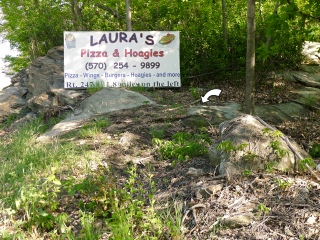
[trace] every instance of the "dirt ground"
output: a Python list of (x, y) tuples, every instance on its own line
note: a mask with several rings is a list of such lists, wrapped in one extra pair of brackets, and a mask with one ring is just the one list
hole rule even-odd
[[(114, 140), (115, 144), (111, 146), (100, 146), (96, 149), (104, 154), (105, 161), (112, 166), (120, 186), (124, 180), (124, 170), (131, 164), (137, 164), (140, 182), (147, 181), (145, 176), (152, 173), (157, 190), (155, 195), (158, 209), (166, 208), (169, 202), (174, 202), (175, 206), (181, 210), (183, 239), (320, 239), (320, 182), (309, 172), (304, 173), (292, 172), (257, 172), (235, 179), (231, 179), (225, 176), (219, 176), (217, 170), (211, 166), (207, 156), (193, 158), (173, 166), (171, 162), (161, 160), (152, 146), (152, 138), (151, 129), (165, 129), (164, 138), (168, 139), (177, 132), (184, 131), (194, 134), (199, 133), (199, 129), (184, 125), (187, 107), (193, 104), (199, 104), (189, 88), (182, 88), (178, 90), (171, 89), (140, 92), (163, 106), (148, 106), (106, 114), (112, 124), (104, 129), (104, 136)], [(279, 123), (269, 123), (297, 142), (307, 151), (313, 143), (320, 143), (320, 113), (311, 110), (308, 115), (300, 117), (291, 122)], [(289, 91), (300, 85), (282, 85), (280, 80), (277, 87), (271, 88), (267, 83), (257, 89), (257, 104), (262, 104), (286, 102), (297, 97)], [(240, 87), (223, 84), (221, 97), (212, 100), (207, 104), (218, 105), (228, 101), (243, 102), (244, 92)], [(225, 216), (239, 216), (239, 209), (244, 209), (244, 213), (254, 214), (253, 220), (246, 226), (241, 225), (229, 226), (222, 223)], [(219, 137), (218, 126), (208, 125), (207, 129), (213, 142)], [(200, 186), (219, 186), (216, 190), (204, 195), (199, 193)], [(200, 174), (190, 174), (190, 168), (201, 169)], [(200, 95), (210, 89), (200, 89)], [(315, 159), (315, 163), (319, 163), (319, 159)]]
[[(163, 129), (162, 137), (169, 140), (176, 133), (184, 131), (193, 134), (198, 134), (202, 129), (185, 124), (187, 108), (192, 105), (201, 104), (197, 100), (213, 87), (209, 86), (201, 88), (160, 89), (140, 92), (160, 105), (155, 106), (147, 105), (139, 108), (108, 113), (104, 116), (110, 121), (110, 126), (104, 128), (98, 138), (72, 139), (88, 146), (102, 155), (104, 164), (110, 168), (117, 185), (121, 188), (127, 177), (125, 170), (132, 164), (137, 165), (138, 184), (142, 184), (146, 190), (150, 188), (148, 176), (152, 175), (156, 190), (155, 195), (157, 209), (166, 211), (173, 206), (172, 213), (180, 212), (182, 239), (309, 239), (320, 239), (320, 181), (309, 172), (256, 172), (234, 178), (219, 175), (218, 170), (211, 165), (207, 155), (188, 159), (175, 165), (169, 160), (161, 160), (158, 153), (152, 143), (152, 130)], [(308, 152), (313, 143), (320, 143), (320, 112), (311, 108), (309, 113), (286, 123), (267, 122), (277, 128)], [(287, 83), (280, 79), (274, 83), (267, 81), (257, 87), (256, 104), (271, 104), (289, 101), (297, 97), (290, 91), (301, 86)], [(222, 105), (228, 102), (244, 103), (244, 89), (234, 84), (223, 83), (214, 87), (222, 90), (220, 97), (211, 97), (207, 105)], [(80, 231), (79, 215), (76, 210), (80, 199), (66, 197), (63, 211), (69, 212), (74, 221), (72, 225), (75, 232)], [(236, 217), (244, 214), (252, 217), (248, 224), (226, 223), (227, 217)], [(208, 117), (206, 130), (213, 142), (219, 138), (218, 126), (211, 125)], [(203, 186), (210, 187), (210, 191), (203, 190)], [(103, 143), (102, 139), (109, 139), (108, 143)], [(320, 159), (315, 159), (316, 164), (320, 163)], [(109, 239), (107, 234), (103, 239)]]

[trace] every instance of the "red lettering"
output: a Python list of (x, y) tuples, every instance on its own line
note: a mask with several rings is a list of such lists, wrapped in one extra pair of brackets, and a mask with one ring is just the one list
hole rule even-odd
[(85, 49), (81, 49), (81, 57), (83, 57), (83, 56), (86, 52), (86, 50)]
[(132, 49), (130, 49), (128, 53), (127, 49), (125, 49), (125, 57), (127, 57), (127, 55), (131, 55), (129, 56), (132, 57)]

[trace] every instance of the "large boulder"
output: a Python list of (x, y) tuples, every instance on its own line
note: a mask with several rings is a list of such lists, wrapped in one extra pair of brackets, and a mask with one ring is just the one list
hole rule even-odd
[(58, 46), (48, 51), (47, 55), (42, 57), (37, 58), (26, 70), (28, 76), (27, 87), (30, 93), (30, 99), (28, 99), (28, 107), (33, 110), (31, 111), (45, 113), (47, 109), (51, 107), (56, 107), (55, 104), (68, 105), (73, 105), (77, 103), (79, 99), (83, 98), (84, 91), (64, 90), (64, 46)]
[(320, 43), (318, 42), (314, 42), (306, 41), (304, 44), (302, 53), (305, 57), (305, 61), (308, 63), (316, 64), (320, 64), (320, 53), (319, 55)]
[[(219, 170), (220, 174), (235, 175), (241, 174), (244, 170), (262, 170), (267, 167), (274, 168), (281, 170), (288, 170), (293, 169), (298, 158), (297, 158), (296, 154), (305, 158), (310, 156), (294, 142), (287, 139), (283, 136), (279, 136), (279, 132), (276, 132), (268, 128), (267, 124), (253, 116), (249, 115), (242, 115), (231, 120), (221, 123), (219, 127), (221, 139), (212, 146), (209, 151), (209, 156), (211, 163), (215, 166), (219, 166)], [(288, 142), (291, 147), (288, 146)]]
[(27, 89), (22, 87), (18, 88), (19, 87), (10, 86), (12, 87), (6, 87), (4, 91), (0, 92), (0, 123), (6, 120), (7, 116), (11, 115), (18, 114), (23, 110), (26, 108), (26, 101), (24, 97), (27, 93)]
[(76, 90), (64, 89), (64, 50), (63, 46), (58, 46), (48, 51), (47, 55), (35, 59), (30, 66), (21, 71), (11, 78), (11, 85), (3, 89), (0, 93), (0, 122), (3, 122), (7, 116), (20, 114), (22, 110), (28, 109), (35, 113), (45, 113), (52, 108), (62, 107), (69, 105), (72, 107), (79, 104), (85, 97), (85, 90)]

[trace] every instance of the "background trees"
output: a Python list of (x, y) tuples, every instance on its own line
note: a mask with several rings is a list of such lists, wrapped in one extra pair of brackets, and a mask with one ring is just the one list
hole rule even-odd
[[(211, 79), (217, 81), (228, 78), (236, 80), (244, 79), (246, 60), (246, 40), (247, 28), (246, 24), (247, 8), (247, 1), (187, 0), (155, 1), (148, 0), (135, 0), (130, 3), (131, 10), (132, 30), (177, 30), (181, 32), (181, 42), (180, 47), (182, 80), (183, 84), (192, 84)], [(63, 31), (78, 30), (126, 30), (126, 2), (122, 0), (113, 0), (107, 1), (93, 0), (1, 0), (0, 5), (5, 16), (5, 22), (0, 28), (0, 32), (5, 32), (10, 43), (22, 52), (19, 58), (9, 59), (16, 70), (25, 66), (36, 57), (43, 55), (52, 47), (63, 44)], [(301, 61), (301, 50), (302, 44), (305, 40), (320, 41), (319, 33), (320, 5), (319, 0), (278, 0), (256, 1), (256, 63), (257, 79), (273, 69), (286, 68), (295, 68)], [(226, 7), (221, 7), (224, 1)]]

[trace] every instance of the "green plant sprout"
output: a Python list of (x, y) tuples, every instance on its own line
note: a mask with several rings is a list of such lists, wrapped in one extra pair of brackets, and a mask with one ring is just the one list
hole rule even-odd
[(196, 100), (200, 98), (200, 94), (199, 89), (198, 87), (190, 87), (190, 91), (193, 98), (194, 99)]
[(252, 175), (253, 173), (251, 170), (247, 169), (245, 169), (242, 173), (243, 176), (247, 177)]
[(265, 206), (264, 204), (260, 203), (258, 206), (258, 210), (260, 213), (260, 217), (263, 213), (264, 215), (270, 212), (270, 208)]
[(280, 188), (284, 190), (292, 185), (293, 182), (291, 180), (285, 181), (287, 180), (283, 180), (279, 178), (275, 178), (274, 181)]
[(96, 81), (91, 83), (90, 84), (87, 89), (87, 92), (91, 95), (103, 89), (105, 85), (104, 82), (105, 81), (99, 80)]

